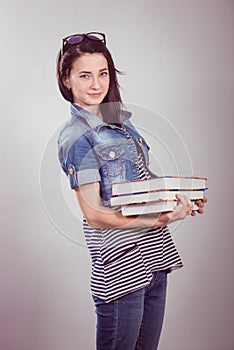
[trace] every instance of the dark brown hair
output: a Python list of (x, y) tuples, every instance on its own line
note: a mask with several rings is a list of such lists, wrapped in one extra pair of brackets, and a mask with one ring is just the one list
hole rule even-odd
[(116, 69), (111, 55), (109, 51), (104, 43), (98, 40), (92, 40), (86, 37), (85, 37), (81, 43), (75, 45), (71, 45), (65, 52), (63, 56), (60, 49), (57, 59), (57, 78), (59, 89), (63, 97), (68, 101), (74, 103), (72, 91), (64, 85), (64, 81), (69, 75), (74, 61), (81, 56), (86, 53), (102, 53), (107, 60), (110, 77), (110, 83), (108, 92), (103, 101), (100, 107), (103, 115), (104, 121), (108, 123), (119, 123), (120, 117), (120, 111), (122, 107), (122, 102), (120, 92), (119, 90), (120, 88), (117, 77), (117, 73), (121, 74), (121, 72)]

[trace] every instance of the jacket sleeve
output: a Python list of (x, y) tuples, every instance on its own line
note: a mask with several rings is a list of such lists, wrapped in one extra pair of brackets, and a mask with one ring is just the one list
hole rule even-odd
[(87, 137), (83, 135), (77, 139), (69, 148), (66, 153), (63, 163), (63, 169), (66, 173), (68, 177), (70, 184), (71, 189), (76, 189), (85, 184), (92, 183), (100, 181), (99, 164), (96, 156), (93, 150), (93, 148)]

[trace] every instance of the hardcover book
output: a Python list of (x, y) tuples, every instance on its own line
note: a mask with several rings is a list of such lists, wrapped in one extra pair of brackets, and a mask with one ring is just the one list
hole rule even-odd
[[(159, 201), (155, 202), (150, 202), (142, 204), (134, 204), (130, 205), (122, 206), (121, 210), (123, 215), (125, 216), (136, 215), (146, 214), (159, 213), (164, 212), (173, 211), (177, 205), (177, 201)], [(198, 206), (194, 202), (193, 205), (193, 210), (197, 210)]]
[(136, 180), (128, 182), (113, 183), (112, 188), (112, 196), (127, 194), (139, 193), (146, 192), (162, 190), (198, 190), (206, 188), (206, 182), (207, 178), (195, 177), (168, 176), (164, 176), (160, 177), (156, 177), (148, 180)]
[(204, 190), (190, 190), (192, 191), (184, 190), (161, 190), (157, 191), (143, 192), (141, 193), (125, 194), (117, 196), (112, 196), (111, 199), (111, 206), (120, 205), (124, 205), (136, 203), (140, 203), (157, 201), (168, 200), (176, 200), (176, 194), (180, 194), (186, 196), (192, 200), (196, 200), (201, 199), (204, 197)]
[(197, 210), (199, 208), (194, 201), (204, 198), (204, 192), (207, 188), (206, 183), (207, 178), (199, 177), (164, 176), (157, 177), (147, 180), (137, 180), (128, 182), (114, 183), (112, 186), (112, 196), (110, 200), (112, 206), (121, 206), (122, 214), (126, 216), (131, 215), (135, 215), (157, 213), (170, 211), (174, 210), (178, 202), (177, 201), (176, 194), (185, 195), (193, 201), (194, 206), (193, 210)]

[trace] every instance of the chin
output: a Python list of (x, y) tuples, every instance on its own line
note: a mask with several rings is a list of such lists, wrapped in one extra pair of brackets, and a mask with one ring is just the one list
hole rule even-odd
[(88, 105), (89, 104), (92, 106), (98, 105), (102, 103), (103, 102), (103, 98), (102, 97), (98, 97), (96, 98), (92, 98), (88, 101)]

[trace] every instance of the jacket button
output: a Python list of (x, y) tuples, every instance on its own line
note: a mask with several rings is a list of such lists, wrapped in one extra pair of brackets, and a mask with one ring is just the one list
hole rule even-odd
[(115, 156), (115, 152), (114, 151), (110, 151), (109, 154), (110, 158), (112, 158), (112, 160)]
[(70, 175), (74, 175), (74, 169), (71, 167), (68, 168), (68, 172)]
[(143, 141), (142, 138), (139, 138), (139, 141), (142, 145)]

